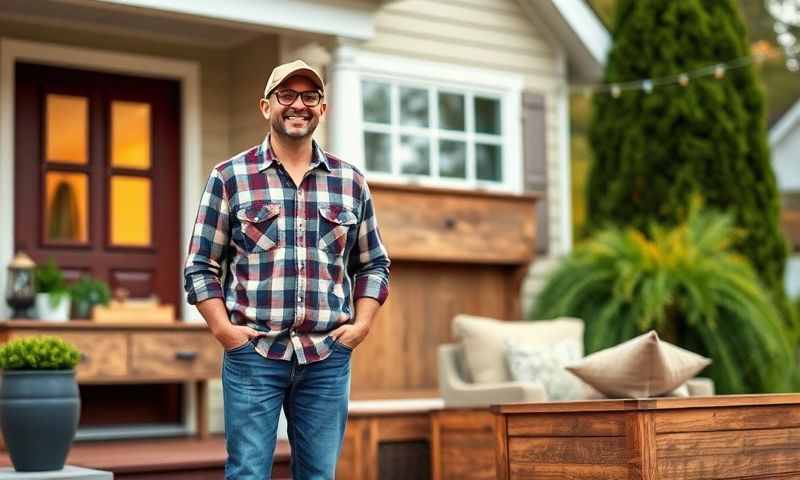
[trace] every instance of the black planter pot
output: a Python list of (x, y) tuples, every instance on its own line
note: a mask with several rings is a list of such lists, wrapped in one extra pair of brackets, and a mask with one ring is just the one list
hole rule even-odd
[(8, 370), (3, 372), (0, 388), (0, 420), (2, 424), (2, 432), (15, 470), (23, 472), (58, 470), (62, 469), (77, 429), (80, 411), (80, 398), (74, 370)]

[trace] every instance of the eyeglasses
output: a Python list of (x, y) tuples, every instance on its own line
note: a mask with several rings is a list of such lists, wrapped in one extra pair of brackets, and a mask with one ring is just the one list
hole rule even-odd
[(303, 104), (308, 107), (314, 107), (318, 105), (322, 98), (322, 94), (318, 91), (309, 91), (299, 92), (289, 89), (285, 89), (283, 90), (275, 91), (274, 94), (279, 103), (284, 106), (289, 106), (293, 104), (299, 95)]

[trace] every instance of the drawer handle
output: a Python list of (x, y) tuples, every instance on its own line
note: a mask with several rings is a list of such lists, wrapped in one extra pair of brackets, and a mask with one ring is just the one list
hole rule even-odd
[(179, 351), (175, 353), (175, 358), (178, 360), (191, 361), (195, 360), (197, 356), (197, 352), (195, 351)]

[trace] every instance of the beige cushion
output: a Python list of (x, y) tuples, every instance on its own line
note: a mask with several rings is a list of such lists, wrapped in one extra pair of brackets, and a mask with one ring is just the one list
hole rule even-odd
[(504, 321), (483, 317), (460, 314), (455, 317), (453, 323), (453, 336), (462, 342), (464, 355), (471, 379), (476, 383), (494, 383), (511, 381), (506, 361), (505, 338), (519, 344), (536, 345), (549, 344), (570, 338), (579, 339), (582, 353), (584, 324), (581, 320), (572, 318), (563, 318), (541, 321)]
[(591, 354), (576, 364), (566, 368), (605, 395), (612, 398), (628, 397), (639, 398), (663, 395), (675, 390), (711, 363), (711, 360), (658, 339), (656, 331), (651, 331), (614, 347)]

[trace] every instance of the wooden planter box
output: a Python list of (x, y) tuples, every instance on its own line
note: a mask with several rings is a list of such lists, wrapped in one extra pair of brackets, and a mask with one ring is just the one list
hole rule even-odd
[(606, 480), (617, 479), (676, 480), (741, 479), (756, 480), (800, 478), (800, 394), (752, 395), (631, 400), (613, 400), (524, 404), (495, 407), (497, 478), (501, 480), (528, 478)]

